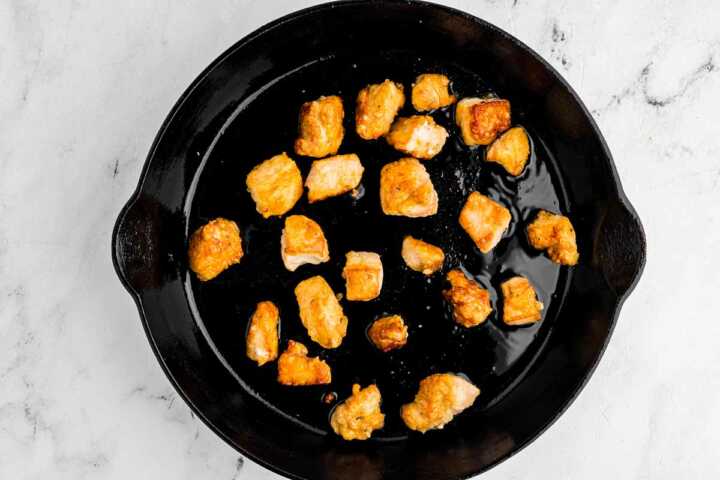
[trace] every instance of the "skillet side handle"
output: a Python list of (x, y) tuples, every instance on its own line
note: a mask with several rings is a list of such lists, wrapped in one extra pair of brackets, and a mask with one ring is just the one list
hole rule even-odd
[(643, 228), (639, 218), (633, 208), (627, 203), (619, 199), (610, 204), (602, 220), (598, 231), (597, 254), (596, 260), (609, 284), (622, 300), (630, 292), (637, 282), (646, 262), (646, 240)]
[(153, 273), (159, 269), (153, 265), (157, 265), (157, 235), (155, 231), (153, 209), (154, 202), (149, 201), (141, 195), (130, 199), (119, 215), (114, 228), (112, 239), (112, 255), (115, 269), (122, 282), (130, 292), (137, 295), (142, 289), (151, 288), (158, 284), (159, 277)]

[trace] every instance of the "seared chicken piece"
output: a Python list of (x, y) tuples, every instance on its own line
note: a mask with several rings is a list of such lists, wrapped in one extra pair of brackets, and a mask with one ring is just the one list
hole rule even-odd
[(337, 96), (323, 96), (316, 100), (304, 103), (301, 108), (299, 119), (299, 136), (295, 143), (295, 152), (300, 155), (320, 158), (337, 153), (343, 139), (344, 133), (343, 121), (344, 115), (342, 100)]
[(523, 171), (528, 160), (530, 152), (530, 148), (528, 136), (525, 130), (521, 127), (515, 127), (510, 129), (497, 138), (488, 149), (485, 157), (486, 161), (497, 163), (503, 166), (508, 173), (514, 176), (519, 176)]
[(452, 104), (456, 101), (456, 97), (449, 93), (449, 85), (450, 81), (447, 76), (440, 74), (422, 74), (417, 77), (412, 89), (412, 103), (415, 109), (419, 111), (427, 111), (445, 107)]
[(453, 306), (453, 319), (459, 324), (467, 328), (476, 326), (484, 322), (492, 311), (489, 293), (486, 289), (481, 288), (476, 282), (470, 279), (460, 269), (454, 269), (447, 273), (447, 281), (451, 284), (451, 288), (443, 291), (443, 295), (448, 302)]
[(579, 254), (577, 248), (575, 231), (568, 217), (562, 215), (554, 214), (543, 210), (539, 212), (536, 218), (527, 228), (528, 237), (531, 244), (534, 248), (542, 250), (547, 249), (548, 254), (552, 261), (559, 264), (572, 266), (577, 264), (579, 259)]
[(188, 255), (190, 268), (197, 276), (200, 281), (207, 281), (214, 278), (230, 266), (239, 263), (243, 255), (242, 243), (238, 226), (235, 222), (222, 218), (217, 218), (196, 230), (190, 237)]
[(406, 236), (403, 241), (402, 246), (401, 255), (407, 266), (413, 270), (420, 272), (426, 275), (431, 275), (441, 268), (444, 262), (445, 255), (442, 249), (429, 243), (414, 238), (410, 236)]
[(456, 123), (460, 127), (464, 143), (469, 146), (490, 144), (498, 134), (508, 129), (511, 121), (510, 104), (508, 100), (493, 98), (484, 99), (476, 98), (466, 98), (458, 102), (456, 109)]
[(301, 321), (307, 330), (311, 339), (325, 348), (335, 348), (340, 345), (346, 333), (348, 321), (338, 300), (328, 283), (320, 276), (314, 276), (299, 283), (295, 289), (295, 294), (299, 308)]
[(508, 227), (512, 217), (510, 211), (500, 204), (477, 192), (472, 192), (468, 198), (460, 214), (459, 222), (463, 228), (468, 234), (482, 253), (487, 253), (495, 247)]
[(358, 156), (354, 154), (348, 154), (331, 157), (313, 162), (310, 171), (306, 180), (306, 185), (308, 189), (308, 200), (311, 203), (330, 197), (342, 194), (352, 190), (357, 187), (361, 180), (364, 169)]
[(412, 402), (401, 407), (401, 417), (409, 428), (423, 433), (431, 429), (441, 429), (458, 414), (472, 405), (481, 391), (471, 383), (462, 377), (454, 374), (445, 373), (431, 375), (420, 382), (419, 390)]
[(271, 158), (254, 167), (247, 176), (246, 180), (247, 188), (256, 204), (256, 210), (265, 218), (282, 215), (288, 212), (302, 196), (303, 190), (301, 172), (293, 160), (284, 153)]
[(380, 256), (376, 253), (372, 252), (351, 251), (346, 254), (346, 262), (343, 270), (342, 275), (346, 282), (346, 298), (350, 301), (369, 301), (379, 296), (382, 287), (383, 277), (383, 268)]
[(395, 149), (419, 159), (431, 159), (441, 151), (448, 136), (448, 132), (441, 126), (437, 124), (431, 116), (427, 116), (416, 115), (410, 117), (400, 118), (393, 124), (391, 130), (386, 136), (387, 142)]
[(246, 355), (260, 366), (277, 358), (279, 338), (278, 330), (279, 320), (279, 312), (276, 306), (270, 301), (263, 301), (258, 303), (255, 311), (252, 316), (247, 334), (246, 343)]
[(405, 98), (402, 85), (388, 80), (381, 83), (368, 86), (359, 92), (357, 99), (356, 113), (355, 117), (356, 123), (356, 130), (359, 136), (366, 140), (376, 139), (384, 135), (389, 131), (393, 121), (399, 110), (405, 103)]
[(330, 421), (333, 431), (346, 440), (365, 440), (369, 438), (374, 430), (383, 428), (385, 415), (380, 411), (381, 397), (379, 389), (374, 384), (362, 389), (357, 383), (352, 386), (352, 395), (334, 409)]
[(425, 168), (419, 161), (413, 158), (405, 158), (387, 164), (381, 169), (380, 188), (380, 196), (382, 209), (385, 214), (389, 215), (413, 217), (424, 217), (436, 214), (438, 209), (438, 196), (435, 190), (430, 177)]
[(290, 271), (294, 271), (303, 264), (320, 264), (329, 260), (329, 250), (327, 241), (321, 228), (316, 222), (303, 215), (291, 215), (286, 218), (281, 237), (281, 254), (284, 265)]
[(541, 311), (544, 307), (543, 303), (537, 300), (536, 293), (531, 283), (524, 277), (520, 276), (516, 276), (502, 283), (501, 287), (503, 295), (503, 321), (508, 325), (521, 325), (533, 323), (539, 321), (542, 317)]
[(284, 385), (295, 386), (300, 386), (326, 384), (331, 383), (331, 370), (328, 364), (319, 358), (315, 357), (308, 357), (308, 350), (302, 343), (291, 340), (289, 340), (286, 351), (281, 354), (278, 361), (278, 382)]
[(375, 320), (368, 330), (368, 335), (373, 344), (381, 351), (386, 352), (402, 347), (407, 343), (408, 335), (408, 331), (407, 327), (404, 323), (402, 317), (398, 315), (392, 315)]

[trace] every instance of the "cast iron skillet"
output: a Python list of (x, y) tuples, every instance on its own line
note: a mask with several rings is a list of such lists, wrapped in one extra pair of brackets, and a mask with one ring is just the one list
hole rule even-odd
[[(587, 110), (559, 74), (525, 45), (494, 26), (457, 10), (421, 2), (355, 1), (317, 6), (276, 20), (240, 41), (209, 66), (178, 101), (160, 130), (143, 169), (138, 188), (120, 214), (113, 234), (113, 259), (120, 278), (137, 303), (146, 332), (161, 365), (179, 393), (206, 424), (240, 452), (272, 470), (294, 478), (463, 478), (482, 472), (524, 447), (562, 413), (590, 376), (607, 343), (621, 305), (639, 277), (645, 261), (645, 241), (640, 221), (623, 193), (609, 151)], [(402, 219), (381, 215), (377, 196), (379, 168), (399, 155), (382, 142), (360, 142), (353, 129), (354, 96), (363, 85), (391, 78), (409, 87), (416, 74), (428, 71), (447, 72), (459, 97), (494, 92), (512, 102), (513, 123), (523, 125), (531, 135), (533, 154), (524, 175), (515, 180), (482, 160), (483, 150), (467, 148), (451, 140), (440, 155), (426, 164), (441, 199), (439, 215), (425, 219)], [(340, 94), (345, 102), (347, 135), (341, 152), (358, 152), (366, 168), (361, 198), (341, 197), (310, 206), (303, 198), (293, 211), (315, 217), (327, 233), (333, 258), (326, 265), (302, 267), (290, 275), (278, 258), (282, 219), (261, 220), (244, 186), (244, 177), (254, 164), (292, 146), (300, 103), (323, 94)], [(517, 273), (530, 277), (546, 307), (543, 321), (531, 327), (505, 328), (497, 312), (483, 325), (469, 331), (453, 324), (441, 297), (443, 274), (428, 279), (405, 268), (399, 256), (400, 241), (408, 233), (443, 246), (448, 255), (445, 270), (460, 266), (492, 292), (495, 311), (501, 310), (496, 293), (502, 280)], [(366, 304), (343, 302), (351, 327), (341, 348), (325, 352), (309, 340), (298, 319), (292, 288), (302, 279), (319, 273), (342, 293), (341, 271), (345, 250), (378, 250), (386, 267), (382, 297)], [(258, 368), (244, 357), (244, 328), (257, 300), (276, 301), (282, 314), (282, 349), (289, 338), (298, 339), (333, 365), (333, 383), (329, 387), (289, 388), (276, 385), (274, 365)], [(441, 431), (421, 435), (409, 432), (398, 419), (397, 408), (412, 398), (421, 377), (444, 370), (464, 374), (483, 390), (476, 404)], [(241, 226), (246, 254), (241, 263), (203, 285), (188, 272), (186, 256), (188, 234), (217, 215), (235, 220)], [(327, 419), (332, 407), (320, 401), (328, 391), (346, 398), (353, 382), (379, 384), (387, 425), (368, 442), (342, 442), (329, 430)], [(457, 225), (457, 213), (471, 190), (478, 190), (507, 205), (514, 216), (511, 229), (491, 255), (481, 255)], [(576, 268), (559, 267), (528, 246), (523, 230), (539, 208), (568, 213), (576, 227), (582, 262)], [(393, 354), (379, 354), (363, 334), (375, 316), (400, 312), (410, 326), (410, 343)], [(432, 114), (455, 135), (451, 109)], [(310, 159), (297, 158), (304, 175)]]

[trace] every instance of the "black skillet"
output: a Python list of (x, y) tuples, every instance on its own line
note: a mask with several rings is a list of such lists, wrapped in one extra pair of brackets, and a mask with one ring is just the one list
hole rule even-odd
[[(422, 2), (356, 1), (322, 5), (288, 15), (247, 36), (214, 61), (181, 97), (160, 130), (143, 169), (139, 186), (117, 219), (113, 239), (113, 257), (118, 274), (137, 303), (150, 343), (172, 384), (200, 418), (236, 450), (272, 470), (292, 478), (464, 478), (482, 472), (527, 445), (562, 413), (590, 376), (607, 344), (621, 305), (640, 275), (645, 259), (645, 241), (640, 221), (623, 193), (608, 148), (584, 105), (558, 73), (528, 47), (494, 26), (457, 10)], [(516, 180), (483, 160), (484, 149), (469, 149), (458, 142), (451, 108), (432, 113), (453, 135), (439, 156), (425, 163), (441, 198), (438, 215), (421, 220), (382, 216), (378, 203), (378, 179), (380, 166), (400, 156), (383, 142), (362, 142), (353, 131), (354, 96), (362, 86), (389, 78), (403, 83), (408, 91), (415, 75), (430, 71), (447, 73), (459, 98), (494, 93), (512, 102), (513, 123), (525, 126), (532, 139), (533, 154), (524, 174)], [(245, 189), (244, 177), (253, 165), (281, 151), (292, 152), (300, 103), (325, 94), (341, 94), (346, 108), (346, 137), (340, 152), (357, 152), (365, 167), (362, 197), (344, 196), (309, 206), (303, 198), (292, 212), (314, 217), (324, 228), (331, 247), (331, 262), (287, 272), (280, 261), (279, 242), (282, 219), (262, 220)], [(299, 280), (321, 273), (338, 293), (344, 291), (340, 273), (346, 250), (379, 251), (386, 269), (382, 297), (369, 303), (342, 302), (351, 325), (340, 349), (325, 351), (311, 341), (299, 321), (292, 290)], [(244, 357), (244, 330), (256, 301), (271, 299), (282, 309), (281, 343), (299, 339), (333, 366), (333, 383), (326, 387), (290, 388), (276, 384), (274, 364), (259, 368)], [(483, 326), (468, 330), (454, 324), (441, 298), (443, 274), (428, 278), (406, 269), (399, 255), (401, 238), (408, 233), (444, 247), (448, 255), (445, 268), (462, 267), (492, 292), (495, 312)], [(412, 398), (421, 378), (435, 372), (456, 372), (468, 377), (483, 390), (475, 405), (442, 430), (421, 435), (407, 430), (398, 418), (398, 407)], [(187, 237), (196, 227), (219, 215), (234, 220), (241, 226), (246, 257), (212, 282), (200, 283), (187, 271)], [(346, 398), (353, 382), (379, 384), (387, 425), (366, 442), (341, 442), (328, 427), (328, 416), (333, 406), (320, 401), (328, 392)], [(457, 225), (458, 210), (471, 190), (480, 190), (506, 205), (514, 215), (510, 230), (491, 254), (482, 255)], [(579, 267), (559, 267), (528, 246), (524, 228), (539, 208), (567, 213), (576, 227), (581, 258)], [(502, 324), (497, 296), (500, 281), (517, 273), (532, 279), (545, 306), (543, 321), (530, 327), (508, 328)], [(409, 324), (410, 340), (406, 348), (387, 355), (376, 351), (364, 336), (367, 326), (378, 315), (399, 312)], [(306, 175), (311, 159), (296, 158)]]

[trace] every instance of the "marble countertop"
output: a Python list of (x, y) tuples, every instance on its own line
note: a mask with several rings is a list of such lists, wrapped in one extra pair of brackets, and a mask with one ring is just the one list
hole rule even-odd
[[(117, 279), (110, 260), (110, 234), (116, 215), (136, 185), (144, 158), (159, 126), (179, 95), (208, 63), (238, 39), (271, 19), (316, 2), (299, 0), (182, 0), (143, 0), (123, 2), (0, 0), (0, 479), (278, 478), (235, 452), (195, 418), (165, 378), (150, 349), (132, 301)], [(716, 455), (720, 441), (720, 320), (713, 296), (720, 285), (720, 137), (716, 113), (720, 102), (720, 5), (710, 1), (687, 1), (458, 0), (445, 2), (495, 23), (536, 49), (568, 79), (594, 114), (613, 153), (626, 192), (642, 217), (648, 238), (648, 263), (642, 280), (625, 305), (609, 348), (587, 387), (560, 420), (528, 448), (485, 475), (483, 479), (647, 479), (714, 478), (720, 476)]]

